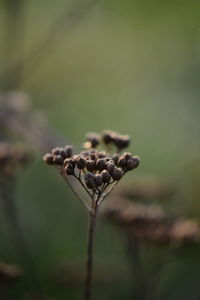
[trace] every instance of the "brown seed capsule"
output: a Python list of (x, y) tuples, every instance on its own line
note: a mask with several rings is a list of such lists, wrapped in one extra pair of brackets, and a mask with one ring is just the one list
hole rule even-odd
[(106, 160), (103, 158), (101, 158), (97, 160), (96, 165), (97, 170), (101, 171), (105, 169), (106, 167)]
[(128, 147), (130, 143), (130, 137), (128, 135), (122, 136), (124, 135), (116, 135), (113, 140), (114, 144), (120, 149)]
[(63, 156), (57, 155), (56, 154), (53, 158), (53, 162), (57, 165), (62, 165), (64, 161), (62, 157)]
[(91, 153), (90, 155), (90, 159), (96, 161), (97, 157), (96, 153)]
[(43, 156), (43, 160), (48, 164), (52, 165), (54, 163), (53, 160), (53, 156), (50, 154), (48, 153)]
[(115, 164), (112, 162), (108, 161), (106, 164), (106, 168), (108, 172), (112, 175), (113, 172), (115, 168)]
[(94, 178), (94, 181), (97, 187), (101, 186), (103, 181), (102, 180), (102, 176), (100, 174), (96, 174)]
[(131, 153), (125, 152), (123, 155), (126, 160), (127, 162), (127, 160), (132, 158), (132, 157)]
[(64, 149), (60, 149), (60, 153), (59, 153), (63, 158), (64, 159), (68, 158), (67, 157), (67, 155)]
[(73, 175), (74, 173), (74, 167), (70, 164), (65, 167), (65, 171), (67, 175)]
[(114, 132), (107, 130), (105, 131), (104, 131), (102, 135), (102, 139), (105, 144), (110, 144), (113, 140), (113, 136)]
[(94, 180), (95, 176), (93, 173), (89, 172), (85, 174), (84, 177), (85, 181), (86, 181), (91, 178)]
[(64, 150), (66, 154), (67, 158), (68, 158), (72, 157), (73, 153), (73, 147), (70, 145), (66, 145), (68, 146), (65, 146)]
[(126, 166), (126, 158), (125, 160), (124, 156), (121, 156), (118, 161), (118, 166), (119, 166), (123, 168)]
[(89, 141), (91, 145), (92, 148), (94, 148), (99, 145), (100, 141), (100, 138), (98, 134), (94, 133), (88, 133), (86, 136), (87, 141)]
[(138, 167), (140, 161), (139, 157), (135, 156), (127, 160), (126, 165), (126, 169), (128, 170), (132, 170)]
[(111, 178), (111, 176), (107, 170), (103, 170), (101, 173), (103, 183), (109, 183), (109, 182)]
[(86, 182), (85, 180), (86, 186), (90, 189), (94, 189), (96, 187), (95, 184), (94, 180), (91, 178), (89, 178)]
[(80, 169), (84, 169), (86, 165), (86, 160), (83, 156), (79, 156), (79, 157), (76, 162), (77, 164), (77, 168)]
[(73, 158), (68, 158), (64, 160), (64, 165), (73, 165), (71, 166), (75, 167), (75, 162)]
[(138, 167), (140, 162), (140, 158), (137, 156), (133, 156), (133, 157), (135, 164), (135, 168), (137, 168)]
[(117, 153), (112, 156), (112, 160), (113, 160), (115, 164), (117, 164), (119, 159), (119, 155)]
[(51, 152), (53, 156), (54, 155), (60, 155), (60, 152), (62, 148), (56, 147), (57, 148), (53, 148)]
[(98, 158), (106, 158), (106, 152), (102, 151), (98, 153)]
[(87, 160), (86, 163), (86, 167), (89, 172), (91, 172), (95, 170), (96, 168), (95, 162), (92, 160)]
[(116, 180), (117, 181), (121, 179), (123, 175), (123, 173), (121, 169), (119, 168), (115, 168), (115, 170), (113, 172), (112, 176), (113, 180)]

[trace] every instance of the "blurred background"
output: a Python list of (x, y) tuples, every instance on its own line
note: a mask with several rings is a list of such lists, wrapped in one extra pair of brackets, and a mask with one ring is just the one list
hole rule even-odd
[[(14, 199), (20, 224), (38, 280), (44, 293), (54, 299), (82, 299), (87, 228), (87, 215), (80, 203), (54, 169), (45, 165), (41, 158), (50, 147), (69, 142), (79, 148), (84, 140), (86, 132), (110, 129), (132, 136), (132, 143), (129, 150), (141, 158), (141, 166), (132, 174), (128, 174), (125, 179), (132, 183), (144, 178), (154, 178), (171, 183), (176, 192), (166, 200), (152, 199), (162, 205), (170, 215), (198, 220), (200, 216), (200, 137), (200, 88), (199, 84), (200, 66), (200, 4), (197, 0), (183, 1), (83, 0), (34, 1), (30, 0), (0, 0), (0, 75), (1, 119), (4, 128), (8, 127), (6, 133), (2, 130), (2, 140), (24, 142), (34, 149), (35, 160), (17, 179), (17, 186)], [(159, 279), (156, 283), (156, 298), (151, 298), (149, 294), (145, 299), (173, 300), (200, 299), (200, 248), (198, 244), (172, 248), (143, 243), (142, 248), (142, 260), (147, 269), (144, 273), (152, 277), (151, 269), (161, 252), (167, 257), (159, 274)], [(114, 226), (100, 218), (98, 223), (95, 245), (95, 255), (93, 299), (141, 299), (137, 294), (137, 287), (130, 273), (129, 263), (123, 245), (124, 235)], [(0, 260), (7, 264), (14, 264), (22, 268), (22, 273), (14, 283), (6, 285), (4, 299), (28, 299), (33, 280), (29, 265), (22, 266), (9, 233), (9, 228), (1, 202), (0, 237)], [(16, 126), (11, 123), (7, 124), (4, 109), (8, 98), (17, 96), (29, 98), (32, 103), (23, 114), (22, 130), (15, 132)], [(42, 136), (40, 142), (28, 134), (23, 133), (34, 112), (34, 118), (30, 128), (50, 127), (51, 143), (41, 146)]]

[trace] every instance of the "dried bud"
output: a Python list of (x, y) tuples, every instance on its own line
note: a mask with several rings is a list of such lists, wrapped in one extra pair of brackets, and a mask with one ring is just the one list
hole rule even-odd
[(64, 160), (64, 165), (72, 165), (74, 169), (75, 167), (75, 162), (73, 158), (68, 158)]
[(60, 155), (60, 150), (61, 152), (62, 148), (57, 147), (53, 149), (52, 149), (51, 153), (53, 154), (51, 155)]
[(100, 174), (96, 174), (94, 178), (94, 181), (97, 187), (102, 185), (103, 180), (102, 182), (102, 176)]
[(91, 142), (90, 143), (92, 148), (94, 148), (99, 145), (100, 141), (100, 138), (98, 134), (94, 133), (89, 133), (86, 135), (87, 141)]
[(115, 164), (118, 164), (119, 156), (117, 153), (112, 156), (112, 160), (113, 160)]
[(73, 147), (70, 145), (66, 145), (68, 146), (65, 146), (64, 150), (66, 154), (67, 158), (68, 158), (72, 157), (73, 153)]
[(60, 153), (59, 153), (62, 157), (64, 159), (68, 158), (67, 157), (67, 155), (64, 149), (60, 149)]
[(113, 172), (115, 168), (115, 164), (111, 161), (108, 161), (106, 164), (106, 168), (108, 172), (112, 175)]
[(133, 158), (135, 162), (135, 168), (137, 168), (138, 167), (140, 162), (140, 158), (138, 156), (134, 156)]
[(93, 173), (89, 172), (87, 173), (86, 173), (84, 177), (85, 181), (86, 181), (91, 178), (94, 180), (95, 176)]
[(126, 165), (126, 169), (128, 170), (132, 170), (138, 167), (140, 159), (138, 158), (140, 157), (135, 156), (127, 160)]
[(109, 183), (109, 182), (111, 178), (111, 176), (107, 170), (103, 170), (101, 174), (103, 183)]
[(126, 166), (126, 158), (125, 160), (124, 156), (121, 156), (118, 161), (118, 165), (123, 168)]
[(56, 165), (60, 165), (59, 166), (63, 164), (64, 160), (63, 160), (62, 156), (58, 155), (56, 155), (53, 157), (53, 161)]
[(123, 156), (127, 162), (128, 159), (132, 159), (132, 157), (131, 153), (125, 152), (123, 155)]
[(84, 157), (80, 156), (79, 157), (76, 162), (77, 162), (77, 168), (80, 169), (84, 169), (86, 165), (86, 159)]
[(43, 156), (43, 160), (48, 164), (52, 165), (54, 163), (53, 160), (53, 156), (50, 154), (48, 153)]
[(113, 180), (116, 180), (117, 181), (121, 179), (123, 175), (123, 173), (121, 169), (119, 168), (115, 168), (112, 175)]
[(106, 152), (102, 151), (98, 153), (98, 158), (106, 158)]
[(128, 147), (130, 143), (130, 137), (128, 135), (122, 136), (124, 135), (117, 135), (115, 136), (113, 141), (116, 146), (120, 149), (122, 149)]
[(89, 172), (91, 172), (95, 170), (96, 166), (94, 161), (93, 160), (89, 160), (87, 161), (86, 162), (86, 167)]
[(90, 156), (91, 160), (92, 160), (96, 161), (97, 157), (96, 153), (91, 153)]
[(86, 182), (85, 180), (86, 186), (90, 189), (94, 189), (95, 187), (95, 183), (93, 179), (91, 178), (89, 178)]
[(73, 165), (69, 164), (65, 167), (65, 171), (67, 175), (73, 175), (74, 173), (74, 169)]
[(106, 167), (106, 160), (103, 158), (101, 158), (97, 160), (96, 164), (97, 170), (101, 171), (105, 169)]
[(102, 139), (105, 144), (110, 144), (113, 140), (113, 134), (115, 133), (111, 132), (113, 131), (107, 130), (105, 131), (104, 131), (102, 135)]

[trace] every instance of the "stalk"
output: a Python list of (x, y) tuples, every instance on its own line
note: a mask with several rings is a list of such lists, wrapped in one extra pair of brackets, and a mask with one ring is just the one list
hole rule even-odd
[(96, 210), (95, 208), (94, 212), (90, 212), (89, 215), (89, 224), (88, 237), (87, 256), (86, 278), (85, 282), (85, 286), (84, 299), (86, 300), (90, 300), (91, 298), (91, 288), (92, 284), (93, 260), (93, 251), (94, 239), (96, 220)]

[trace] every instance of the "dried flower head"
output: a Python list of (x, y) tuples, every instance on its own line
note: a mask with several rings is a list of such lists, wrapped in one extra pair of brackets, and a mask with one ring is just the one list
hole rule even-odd
[(43, 159), (48, 164), (57, 166), (60, 172), (65, 179), (68, 180), (68, 176), (73, 176), (81, 185), (85, 190), (91, 199), (91, 207), (86, 207), (91, 210), (98, 206), (127, 172), (138, 167), (139, 163), (139, 159), (138, 157), (126, 152), (121, 156), (117, 153), (110, 153), (97, 149), (97, 148), (103, 140), (103, 145), (112, 143), (119, 150), (120, 150), (128, 146), (130, 142), (129, 136), (120, 134), (110, 131), (106, 131), (101, 135), (94, 133), (90, 133), (86, 135), (87, 142), (83, 145), (88, 149), (78, 154), (73, 154), (72, 146), (67, 146), (63, 148), (58, 147), (54, 148), (51, 152), (44, 155)]
[(121, 150), (128, 147), (131, 141), (129, 136), (127, 135), (122, 135), (116, 132), (108, 130), (107, 130), (103, 132), (102, 137), (103, 142), (107, 145), (111, 144), (115, 146), (118, 150), (118, 151), (122, 151)]
[(32, 161), (33, 157), (31, 152), (30, 151), (26, 146), (17, 144), (13, 144), (6, 142), (0, 142), (0, 172), (5, 175), (15, 175), (18, 170), (25, 166)]
[(140, 203), (135, 203), (127, 200), (123, 198), (116, 198), (110, 200), (104, 209), (103, 213), (105, 217), (127, 231), (129, 238), (134, 237), (143, 240), (150, 240), (159, 243), (173, 243), (177, 244), (190, 243), (194, 242), (199, 241), (200, 237), (200, 230), (198, 225), (195, 221), (188, 219), (183, 219), (172, 217), (167, 216), (161, 206), (153, 204), (149, 205), (145, 205)]

